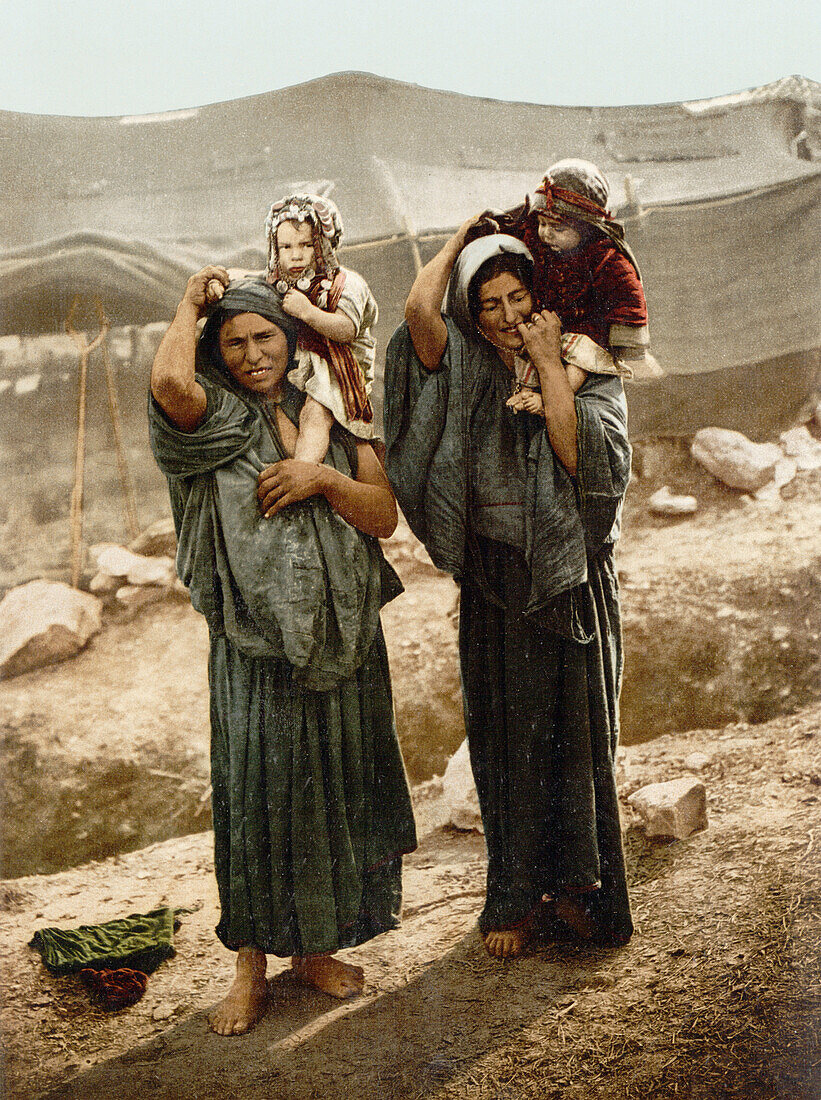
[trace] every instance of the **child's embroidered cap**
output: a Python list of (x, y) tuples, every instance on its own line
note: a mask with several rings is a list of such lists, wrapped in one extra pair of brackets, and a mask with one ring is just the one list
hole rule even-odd
[(277, 248), (277, 229), (283, 222), (308, 223), (311, 227), (318, 269), (332, 279), (340, 267), (335, 253), (343, 234), (342, 220), (336, 204), (327, 197), (306, 193), (295, 193), (273, 203), (269, 210), (265, 224), (268, 247), (268, 281), (275, 281), (280, 278)]

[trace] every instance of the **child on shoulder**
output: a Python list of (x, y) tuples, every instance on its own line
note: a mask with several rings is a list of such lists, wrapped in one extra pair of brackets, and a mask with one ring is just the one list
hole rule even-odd
[(283, 310), (301, 322), (297, 351), (297, 366), (288, 374), (288, 380), (306, 393), (294, 457), (303, 461), (322, 463), (329, 445), (330, 428), (335, 420), (358, 438), (369, 440), (374, 436), (373, 412), (369, 398), (373, 377), (376, 344), (370, 330), (378, 318), (377, 305), (365, 280), (358, 273), (341, 267), (335, 255), (343, 230), (338, 208), (329, 198), (298, 192), (272, 204), (265, 224), (268, 242), (267, 280), (283, 295)]
[[(637, 262), (624, 237), (624, 228), (607, 210), (610, 190), (608, 180), (593, 163), (570, 158), (551, 165), (534, 195), (525, 205), (496, 218), (500, 229), (524, 241), (534, 258), (533, 298), (537, 309), (554, 311), (561, 321), (563, 336), (562, 353), (571, 387), (577, 391), (590, 373), (633, 377), (632, 365), (642, 363), (645, 375), (659, 372), (655, 362), (648, 354), (649, 342), (646, 301)], [(515, 367), (519, 391), (507, 402), (513, 407), (535, 412), (542, 411), (536, 374), (525, 360)]]

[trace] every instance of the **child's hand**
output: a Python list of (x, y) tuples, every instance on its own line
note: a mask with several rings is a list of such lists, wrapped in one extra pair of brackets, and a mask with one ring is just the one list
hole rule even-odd
[(506, 405), (514, 410), (514, 412), (525, 411), (541, 416), (544, 414), (544, 406), (541, 394), (536, 391), (526, 388), (524, 388), (513, 395), (506, 401)]
[(307, 295), (295, 288), (291, 288), (285, 294), (282, 301), (282, 307), (285, 313), (297, 319), (307, 322), (314, 308)]

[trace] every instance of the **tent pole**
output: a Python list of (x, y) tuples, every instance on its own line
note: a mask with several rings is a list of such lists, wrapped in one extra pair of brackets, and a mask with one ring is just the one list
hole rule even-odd
[(416, 231), (409, 216), (403, 196), (387, 163), (379, 157), (372, 156), (372, 162), (381, 176), (387, 193), (389, 204), (393, 209), (395, 215), (402, 225), (409, 242), (416, 275), (421, 271), (423, 266)]
[(85, 450), (86, 431), (87, 373), (89, 353), (100, 345), (107, 331), (107, 323), (95, 339), (89, 344), (84, 337), (73, 328), (73, 320), (79, 301), (79, 294), (74, 299), (65, 323), (65, 330), (77, 346), (79, 354), (79, 373), (77, 427), (74, 480), (71, 497), (70, 511), (71, 559), (71, 585), (78, 589), (82, 570), (82, 538)]
[[(125, 527), (130, 539), (135, 539), (140, 532), (132, 481), (128, 467), (122, 439), (122, 431), (118, 392), (106, 338), (101, 341), (101, 350), (104, 364), (109, 408), (112, 423), (116, 454), (123, 501)], [(109, 324), (99, 297), (95, 297), (95, 304), (102, 331), (107, 335)]]

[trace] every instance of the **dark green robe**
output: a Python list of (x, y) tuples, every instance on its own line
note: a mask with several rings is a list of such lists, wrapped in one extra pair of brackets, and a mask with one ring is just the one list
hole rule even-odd
[(578, 475), (572, 479), (554, 456), (542, 419), (506, 408), (511, 377), (491, 346), (447, 319), (448, 342), (439, 371), (427, 372), (416, 356), (406, 326), (400, 327), (388, 348), (385, 381), (387, 468), (403, 511), (437, 564), (461, 580), (460, 657), (467, 734), (488, 849), (487, 900), (479, 921), (481, 931), (513, 927), (525, 919), (544, 895), (582, 892), (606, 942), (625, 942), (632, 932), (614, 775), (622, 659), (618, 588), (612, 557), (631, 463), (621, 380), (592, 375), (576, 396)]
[[(168, 480), (178, 537), (178, 570), (209, 625), (213, 808), (216, 870), (222, 913), (216, 934), (231, 950), (251, 944), (278, 956), (319, 954), (358, 944), (398, 924), (401, 904), (401, 856), (416, 846), (410, 797), (394, 725), (387, 660), (378, 608), (402, 588), (382, 557), (378, 541), (362, 534), (333, 512), (324, 498), (311, 498), (266, 521), (257, 508), (256, 487), (259, 470), (285, 456), (275, 429), (253, 397), (239, 394), (213, 377), (198, 377), (209, 399), (205, 419), (193, 433), (179, 432), (152, 401), (149, 412), (154, 455)], [(335, 428), (326, 461), (348, 476), (355, 476), (356, 449)], [(286, 386), (285, 412), (297, 423), (300, 394)]]

